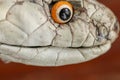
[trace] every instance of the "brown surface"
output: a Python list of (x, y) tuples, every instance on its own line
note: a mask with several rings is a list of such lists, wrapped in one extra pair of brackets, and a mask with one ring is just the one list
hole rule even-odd
[[(111, 50), (104, 55), (98, 58), (88, 62), (80, 64), (68, 66), (60, 67), (52, 68), (54, 67), (49, 68), (45, 67), (36, 67), (28, 66), (20, 64), (11, 63), (9, 64), (5, 64), (2, 62), (0, 62), (0, 80), (120, 80), (120, 37), (113, 45)], [(99, 0), (112, 9), (117, 16), (119, 16), (118, 17), (120, 21), (120, 0)]]

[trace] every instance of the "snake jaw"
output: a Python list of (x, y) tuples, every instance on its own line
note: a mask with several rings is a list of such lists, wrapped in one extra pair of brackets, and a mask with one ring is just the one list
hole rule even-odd
[(19, 47), (7, 45), (2, 44), (0, 47), (0, 52), (5, 54), (0, 54), (1, 59), (6, 62), (12, 62), (10, 61), (14, 62), (23, 63), (28, 65), (41, 66), (60, 66), (74, 64), (85, 62), (93, 59), (98, 57), (99, 56), (103, 54), (109, 50), (111, 46), (111, 42), (109, 40), (107, 43), (99, 46), (84, 48), (68, 48), (52, 47), (53, 46), (45, 47), (30, 48), (24, 47)]

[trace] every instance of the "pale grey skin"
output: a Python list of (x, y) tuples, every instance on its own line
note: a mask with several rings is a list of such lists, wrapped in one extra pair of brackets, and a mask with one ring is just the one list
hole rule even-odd
[(74, 9), (74, 14), (72, 18), (69, 22), (65, 24), (61, 24), (55, 23), (51, 17), (50, 11), (50, 7), (49, 9), (51, 3), (59, 0), (53, 0), (55, 1), (49, 0), (0, 0), (0, 44), (1, 42), (0, 51), (0, 58), (5, 61), (8, 62), (14, 62), (23, 63), (28, 65), (43, 66), (61, 66), (70, 64), (74, 64), (83, 62), (88, 61), (97, 57), (103, 54), (109, 50), (111, 46), (111, 44), (115, 41), (118, 36), (119, 30), (119, 24), (116, 18), (112, 12), (106, 7), (102, 4), (98, 2), (95, 0), (69, 0), (73, 6), (75, 10)]

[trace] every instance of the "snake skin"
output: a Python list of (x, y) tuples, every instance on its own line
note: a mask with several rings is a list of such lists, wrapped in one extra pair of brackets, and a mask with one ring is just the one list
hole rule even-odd
[(74, 13), (73, 17), (70, 22), (69, 22), (65, 24), (59, 24), (55, 23), (51, 17), (50, 10), (50, 5), (55, 1), (60, 1), (58, 0), (0, 0), (0, 57), (3, 61), (8, 62), (16, 62), (25, 64), (29, 65), (42, 66), (61, 66), (70, 64), (74, 64), (83, 62), (88, 61), (97, 57), (105, 53), (111, 48), (111, 44), (115, 41), (118, 36), (119, 32), (119, 23), (117, 19), (110, 9), (109, 9), (105, 6), (96, 0), (66, 0), (72, 3), (74, 8)]

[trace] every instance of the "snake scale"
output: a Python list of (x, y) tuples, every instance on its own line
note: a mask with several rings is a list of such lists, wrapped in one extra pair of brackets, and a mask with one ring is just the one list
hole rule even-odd
[[(14, 62), (21, 63), (29, 65), (42, 66), (60, 66), (80, 63), (88, 61), (98, 57), (99, 56), (105, 53), (111, 48), (111, 44), (115, 41), (118, 36), (119, 32), (119, 23), (116, 17), (113, 12), (101, 3), (96, 0), (0, 0), (0, 57), (3, 61), (8, 62)], [(62, 1), (62, 4), (58, 3), (58, 2)], [(56, 4), (57, 7), (52, 8)], [(72, 8), (70, 7), (68, 6), (72, 6)], [(63, 3), (65, 2), (66, 4)]]

